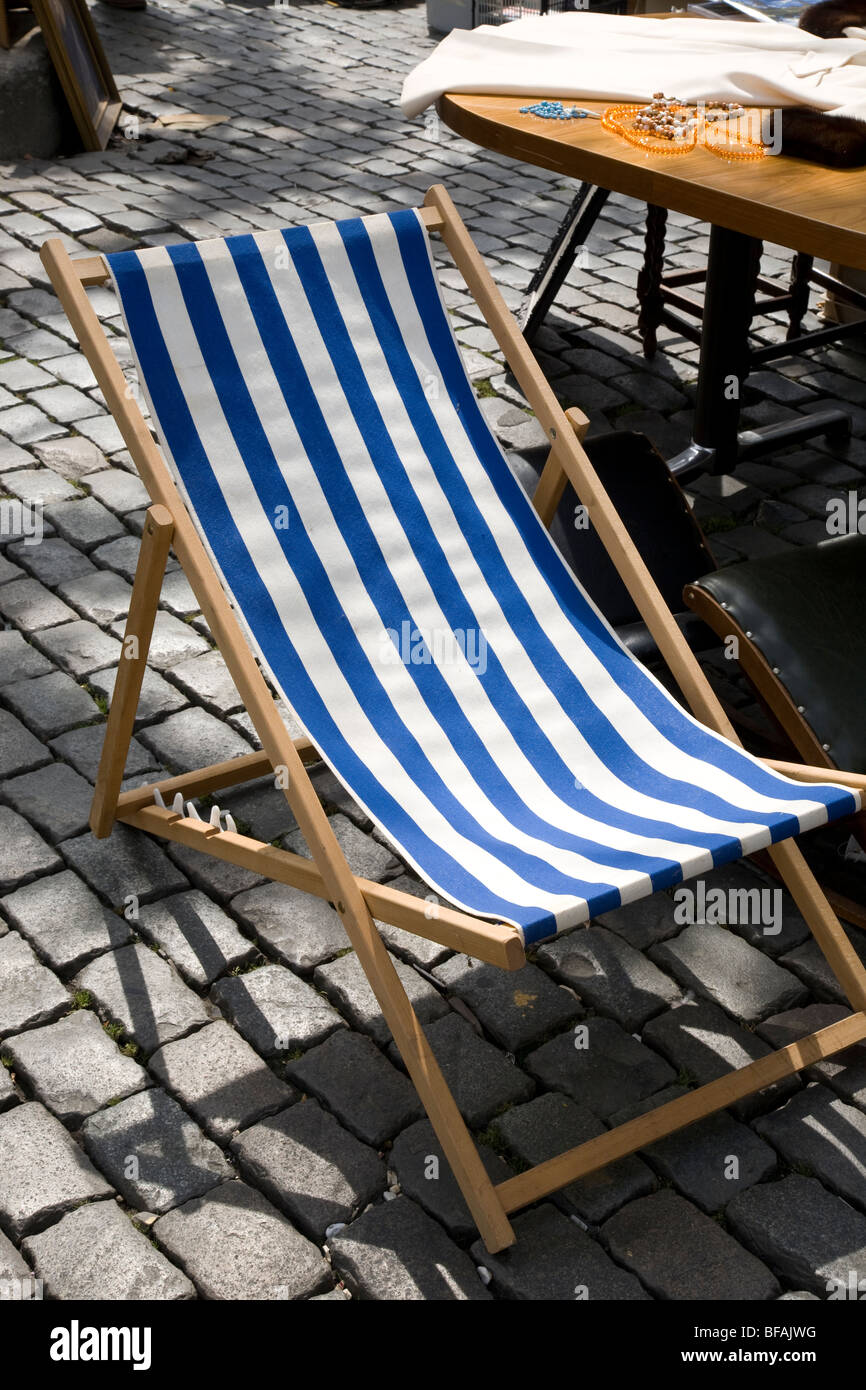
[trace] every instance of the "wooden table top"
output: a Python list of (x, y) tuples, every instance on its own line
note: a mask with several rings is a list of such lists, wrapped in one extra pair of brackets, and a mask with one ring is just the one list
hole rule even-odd
[[(489, 95), (445, 94), (437, 105), (442, 120), (455, 132), (481, 146), (592, 184), (806, 253), (866, 270), (866, 170), (833, 170), (782, 154), (757, 161), (726, 161), (699, 146), (683, 157), (650, 154), (602, 128), (601, 121), (591, 118), (557, 121), (520, 113), (520, 108), (543, 98)], [(610, 104), (574, 99), (574, 104), (601, 112)]]

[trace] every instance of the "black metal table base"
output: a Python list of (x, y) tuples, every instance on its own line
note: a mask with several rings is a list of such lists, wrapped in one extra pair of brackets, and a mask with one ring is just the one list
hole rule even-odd
[[(755, 315), (762, 242), (741, 233), (715, 225), (711, 227), (700, 339), (700, 353), (693, 436), (689, 446), (667, 462), (671, 471), (681, 482), (705, 472), (731, 473), (739, 462), (791, 446), (820, 434), (843, 440), (851, 434), (851, 419), (841, 410), (823, 410), (801, 418), (754, 430), (739, 432), (742, 389), (751, 366), (780, 353), (777, 347), (749, 352), (749, 328)], [(607, 201), (609, 191), (583, 182), (531, 281), (517, 316), (525, 337), (531, 343)], [(839, 336), (838, 327), (808, 337), (818, 339)], [(643, 314), (646, 285), (637, 285)], [(797, 350), (800, 342), (793, 342), (788, 350)], [(663, 234), (658, 240), (663, 255)]]
[(851, 420), (842, 410), (824, 410), (795, 420), (743, 432), (739, 431), (742, 389), (750, 367), (748, 333), (754, 313), (762, 243), (744, 234), (715, 225), (711, 228), (700, 344), (700, 358), (692, 444), (668, 462), (672, 472), (682, 481), (703, 472), (730, 473), (742, 461), (794, 445), (820, 434), (843, 438), (851, 434)]

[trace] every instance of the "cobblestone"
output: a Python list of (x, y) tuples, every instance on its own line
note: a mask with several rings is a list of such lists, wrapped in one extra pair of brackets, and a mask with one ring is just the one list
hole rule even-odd
[(185, 985), (170, 964), (138, 942), (97, 957), (74, 978), (75, 988), (86, 990), (106, 1019), (121, 1026), (125, 1035), (148, 1054), (164, 1043), (184, 1036), (194, 1028), (210, 1020), (211, 1015), (196, 995)]
[(158, 1088), (151, 1087), (89, 1117), (82, 1126), (81, 1134), (85, 1149), (103, 1173), (107, 1174), (127, 1203), (137, 1210), (162, 1213), (206, 1192), (232, 1175), (232, 1170), (218, 1146), (206, 1137), (175, 1101)]
[(4, 1052), (11, 1057), (20, 1084), (69, 1128), (76, 1130), (86, 1117), (108, 1104), (144, 1088), (149, 1084), (147, 1073), (132, 1059), (124, 1055), (104, 1031), (95, 1015), (87, 1009), (80, 1009), (55, 1022), (3, 1040)]
[(466, 1003), (492, 1039), (513, 1054), (525, 1051), (580, 1017), (583, 1011), (579, 1003), (569, 991), (560, 988), (535, 966), (529, 964), (516, 972), (508, 972), (461, 955), (454, 955), (433, 973), (448, 991)]
[(457, 1300), (488, 1301), (490, 1297), (470, 1259), (448, 1237), (439, 1225), (406, 1196), (399, 1196), (394, 1201), (375, 1206), (331, 1240), (332, 1257), (338, 1271), (357, 1297), (365, 1299), (412, 1301), (436, 1301)]
[(866, 1210), (866, 1115), (820, 1084), (812, 1084), (793, 1098), (782, 1108), (755, 1121), (755, 1128), (791, 1165), (816, 1176), (828, 1187), (857, 1207)]
[(741, 1301), (770, 1299), (781, 1291), (770, 1269), (742, 1247), (716, 1223), (678, 1195), (664, 1189), (630, 1204), (607, 1222), (603, 1230), (604, 1240), (617, 1262), (632, 1270), (656, 1297), (677, 1300)]
[(828, 1192), (814, 1179), (792, 1174), (778, 1182), (763, 1184), (737, 1196), (727, 1206), (725, 1215), (731, 1229), (782, 1278), (800, 1288), (811, 1291), (823, 1298), (829, 1295), (848, 1297), (850, 1274), (854, 1270), (854, 1288), (866, 1275), (866, 1220), (845, 1202)]
[(247, 928), (254, 933), (262, 948), (282, 963), (306, 974), (347, 947), (347, 937), (339, 917), (331, 906), (320, 899), (285, 885), (268, 883), (238, 894), (232, 901), (232, 909)]
[(529, 1055), (525, 1063), (527, 1070), (545, 1086), (564, 1092), (604, 1121), (624, 1105), (642, 1100), (674, 1079), (674, 1072), (666, 1062), (621, 1028), (612, 1020), (596, 1017), (578, 1025), (574, 1032), (560, 1035)]
[(494, 1289), (505, 1298), (536, 1301), (572, 1301), (576, 1298), (592, 1301), (646, 1301), (649, 1297), (637, 1278), (613, 1262), (602, 1248), (552, 1205), (544, 1204), (514, 1218), (515, 1245), (497, 1255), (490, 1255), (480, 1240), (472, 1246), (473, 1258), (491, 1272)]
[(170, 959), (187, 982), (200, 990), (206, 990), (220, 975), (249, 963), (255, 954), (255, 947), (240, 932), (230, 917), (199, 890), (165, 898), (140, 908), (136, 927), (146, 939), (154, 944)]
[(628, 1032), (636, 1032), (653, 1016), (680, 998), (677, 986), (650, 961), (621, 938), (601, 927), (590, 927), (544, 943), (538, 950), (538, 961), (557, 978), (571, 987), (587, 1005), (611, 1017)]
[(70, 1212), (48, 1230), (24, 1240), (23, 1246), (37, 1274), (44, 1282), (44, 1292), (48, 1297), (62, 1300), (171, 1301), (195, 1298), (194, 1286), (133, 1224), (114, 1202), (99, 1201)]
[(113, 1195), (113, 1188), (88, 1160), (60, 1123), (39, 1103), (29, 1101), (0, 1115), (0, 1151), (4, 1155), (0, 1170), (0, 1216), (6, 1229), (15, 1240), (43, 1228), (74, 1207), (97, 1198)]
[(71, 1001), (69, 993), (50, 971), (39, 962), (30, 945), (13, 931), (0, 938), (0, 1038), (52, 1021), (69, 1008)]
[(295, 1098), (294, 1094), (265, 1064), (241, 1037), (226, 1023), (218, 1020), (190, 1036), (163, 1046), (151, 1056), (148, 1066), (155, 1077), (194, 1117), (211, 1137), (225, 1144), (235, 1131), (250, 1125), (288, 1104)]
[(106, 909), (80, 879), (68, 869), (37, 880), (0, 900), (0, 906), (12, 925), (28, 940), (52, 969), (65, 976), (84, 966), (90, 959), (113, 947), (125, 946), (133, 936), (131, 926), (124, 918)]
[(272, 1300), (303, 1299), (320, 1292), (330, 1284), (330, 1270), (316, 1248), (287, 1222), (258, 1191), (234, 1180), (180, 1206), (160, 1218), (152, 1228), (157, 1239), (193, 1280), (203, 1297), (224, 1300)]
[(342, 1025), (342, 1018), (320, 994), (286, 968), (279, 965), (267, 965), (243, 975), (223, 979), (213, 989), (212, 998), (259, 1053), (267, 1058), (280, 1058), (297, 1051), (315, 1047)]
[(368, 1037), (341, 1029), (286, 1068), (287, 1079), (301, 1090), (316, 1097), (353, 1133), (364, 1142), (377, 1148), (407, 1125), (421, 1116), (422, 1108), (413, 1087), (405, 1076), (390, 1064)]
[(330, 1226), (351, 1221), (365, 1205), (383, 1193), (387, 1179), (385, 1164), (375, 1151), (354, 1137), (314, 1100), (307, 1100), (246, 1130), (232, 1142), (232, 1151), (243, 1174), (312, 1239), (323, 1242)]
[[(316, 969), (313, 976), (315, 986), (326, 994), (353, 1026), (369, 1034), (382, 1046), (388, 1043), (391, 1033), (356, 954), (351, 951)], [(449, 1012), (449, 1006), (441, 994), (408, 965), (395, 959), (394, 968), (421, 1023), (431, 1022)]]

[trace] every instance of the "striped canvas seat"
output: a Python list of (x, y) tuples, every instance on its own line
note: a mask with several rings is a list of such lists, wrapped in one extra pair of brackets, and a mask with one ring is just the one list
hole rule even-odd
[(414, 211), (116, 255), (109, 259), (145, 390), (170, 466), (260, 659), (328, 764), (368, 814), (437, 893), (475, 913), (513, 922), (530, 942), (856, 809), (857, 795), (836, 787), (788, 782), (698, 723), (630, 656), (567, 569), (486, 424), (462, 364), (434, 273), (426, 231)]

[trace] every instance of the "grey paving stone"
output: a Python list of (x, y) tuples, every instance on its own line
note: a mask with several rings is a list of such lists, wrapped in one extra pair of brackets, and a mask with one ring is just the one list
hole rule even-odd
[(674, 941), (660, 944), (651, 950), (653, 959), (677, 978), (681, 984), (724, 1008), (740, 1020), (753, 1023), (800, 1002), (806, 996), (801, 981), (726, 928), (705, 923), (688, 926)]
[(121, 522), (94, 497), (83, 497), (76, 500), (58, 502), (45, 509), (45, 514), (62, 538), (87, 553), (99, 546), (125, 533)]
[[(678, 1070), (696, 1083), (705, 1083), (767, 1055), (772, 1049), (754, 1034), (736, 1023), (715, 1005), (702, 1001), (690, 1001), (650, 1021), (643, 1031), (644, 1040), (663, 1054)], [(738, 1118), (745, 1120), (778, 1103), (800, 1086), (796, 1078), (789, 1078), (735, 1103), (731, 1108)]]
[[(155, 621), (148, 657), (149, 664), (161, 672), (182, 661), (211, 650), (205, 639), (190, 625), (163, 611), (159, 611)], [(111, 630), (119, 637), (123, 637), (124, 623), (115, 623)], [(249, 747), (245, 744), (245, 751), (249, 753)]]
[[(781, 957), (780, 964), (798, 976), (810, 992), (820, 999), (834, 1002), (845, 1003), (847, 999), (830, 966), (814, 939), (810, 938), (805, 943)], [(848, 938), (858, 955), (866, 962), (866, 944), (860, 931), (853, 929), (847, 933)]]
[(178, 844), (171, 844), (170, 857), (194, 885), (222, 904), (232, 901), (242, 893), (251, 891), (253, 887), (262, 885), (262, 878), (251, 871), (224, 861), (217, 860), (198, 851)]
[(104, 626), (127, 614), (131, 595), (131, 586), (120, 576), (109, 570), (94, 570), (88, 567), (88, 572), (68, 579), (60, 585), (59, 592), (64, 601), (90, 621)]
[(37, 880), (0, 900), (0, 906), (10, 922), (36, 949), (49, 966), (65, 978), (97, 955), (111, 948), (126, 945), (132, 937), (132, 927), (123, 917), (107, 910), (79, 878), (68, 869)]
[(219, 1020), (189, 1036), (158, 1049), (150, 1058), (149, 1069), (164, 1086), (194, 1117), (211, 1137), (223, 1144), (228, 1142), (234, 1132), (291, 1103), (297, 1096), (261, 1060), (247, 1043), (225, 1021)]
[(782, 1108), (755, 1121), (755, 1128), (792, 1165), (820, 1179), (827, 1187), (859, 1208), (866, 1209), (866, 1114), (849, 1104), (822, 1085), (812, 1084), (796, 1095)]
[(4, 686), (49, 673), (52, 666), (39, 651), (27, 642), (21, 633), (14, 629), (0, 631), (0, 686)]
[[(325, 993), (352, 1025), (371, 1035), (382, 1047), (388, 1044), (391, 1034), (356, 953), (351, 951), (314, 970), (313, 978), (316, 987)], [(394, 960), (394, 968), (421, 1023), (431, 1022), (450, 1012), (447, 1002), (439, 992), (403, 961)]]
[(642, 951), (654, 944), (676, 935), (681, 928), (674, 919), (675, 906), (671, 897), (666, 893), (657, 893), (637, 902), (601, 915), (595, 920), (595, 924), (606, 929), (620, 937), (637, 951)]
[(81, 874), (88, 884), (113, 906), (121, 911), (133, 896), (141, 904), (163, 895), (185, 889), (188, 885), (182, 874), (160, 848), (144, 835), (117, 824), (109, 837), (99, 841), (89, 834), (63, 843), (63, 855), (71, 867)]
[(239, 827), (243, 825), (251, 836), (265, 842), (273, 842), (285, 833), (288, 826), (296, 824), (284, 792), (276, 788), (272, 776), (219, 795), (220, 805), (231, 812)]
[(56, 1118), (39, 1103), (28, 1101), (0, 1115), (0, 1216), (7, 1232), (16, 1240), (31, 1232), (41, 1230), (69, 1210), (93, 1199), (114, 1195), (111, 1186), (93, 1166)]
[(108, 1020), (121, 1024), (125, 1035), (148, 1053), (163, 1044), (184, 1036), (193, 1029), (210, 1021), (213, 1013), (184, 983), (169, 963), (139, 942), (96, 957), (73, 980), (74, 988), (87, 990), (99, 1011)]
[[(658, 1141), (641, 1152), (664, 1181), (674, 1185), (682, 1195), (710, 1214), (716, 1213), (736, 1194), (773, 1175), (777, 1167), (777, 1155), (750, 1127), (741, 1123), (725, 1112), (718, 1112)], [(687, 1093), (680, 1087), (672, 1087), (666, 1092), (616, 1115), (613, 1122), (621, 1123)]]
[[(132, 583), (136, 571), (140, 550), (140, 537), (126, 534), (101, 546), (92, 552), (92, 558), (98, 565), (106, 567), (117, 572)], [(177, 561), (170, 554), (166, 564), (166, 571), (170, 572), (177, 567)]]
[(360, 1299), (412, 1301), (437, 1301), (456, 1300), (489, 1301), (490, 1297), (469, 1257), (453, 1243), (438, 1224), (407, 1197), (399, 1196), (395, 1200), (375, 1206), (331, 1240), (330, 1247), (334, 1265), (353, 1293)]
[[(802, 1075), (810, 1080), (823, 1081), (845, 1100), (866, 1110), (866, 1044), (860, 1042), (804, 1070)], [(799, 1009), (791, 1010), (768, 1019), (755, 1030), (774, 1049), (784, 1047), (814, 1032), (831, 1025), (850, 1015), (850, 1010), (843, 1005), (825, 1004), (813, 1004)]]
[(160, 1217), (151, 1230), (162, 1247), (181, 1265), (205, 1298), (225, 1300), (291, 1300), (309, 1298), (330, 1285), (330, 1269), (315, 1246), (291, 1226), (260, 1193), (238, 1181), (230, 1181)]
[[(146, 667), (138, 700), (134, 727), (138, 729), (164, 715), (173, 713), (185, 706), (186, 701), (184, 696), (155, 671)], [(87, 683), (91, 690), (105, 699), (110, 707), (113, 696), (118, 667), (113, 666), (106, 669), (93, 672), (88, 677)], [(150, 763), (157, 762), (152, 754), (147, 754)]]
[(78, 680), (84, 680), (95, 671), (118, 661), (121, 654), (121, 643), (109, 636), (93, 623), (82, 620), (77, 620), (37, 633), (36, 642), (53, 662)]
[(472, 1254), (476, 1261), (491, 1272), (494, 1288), (503, 1298), (525, 1301), (649, 1301), (649, 1296), (636, 1278), (613, 1262), (599, 1244), (550, 1204), (543, 1204), (512, 1219), (516, 1243), (504, 1251), (491, 1256), (480, 1239), (472, 1246)]
[(627, 1032), (640, 1031), (646, 1021), (678, 999), (680, 993), (673, 981), (623, 938), (601, 927), (591, 926), (544, 943), (538, 950), (538, 961), (558, 979), (571, 986), (588, 1006), (614, 1018)]
[(140, 908), (137, 927), (141, 935), (158, 946), (169, 958), (186, 981), (204, 991), (223, 973), (249, 962), (256, 953), (253, 944), (241, 935), (232, 919), (216, 904), (198, 890), (164, 898)]
[(243, 738), (214, 716), (199, 708), (189, 708), (172, 715), (158, 724), (141, 730), (138, 736), (142, 744), (150, 750), (164, 766), (173, 772), (182, 772), (249, 754), (250, 746)]
[(491, 1038), (512, 1053), (518, 1053), (537, 1044), (582, 1016), (582, 1007), (570, 992), (559, 987), (534, 965), (527, 965), (515, 972), (507, 972), (464, 955), (455, 955), (433, 972), (446, 988), (467, 1004)]
[(224, 659), (218, 651), (209, 652), (177, 663), (171, 667), (171, 679), (191, 698), (215, 714), (224, 716), (243, 708), (242, 700), (227, 670)]
[(0, 778), (5, 779), (13, 777), (17, 774), (26, 772), (50, 760), (50, 752), (16, 717), (7, 711), (0, 709)]
[(30, 502), (40, 502), (46, 505), (55, 502), (79, 496), (78, 490), (47, 467), (39, 469), (21, 469), (7, 475), (4, 485), (12, 495), (22, 500)]
[(340, 1016), (319, 993), (284, 967), (274, 964), (219, 981), (212, 990), (211, 998), (228, 1016), (242, 1034), (262, 1056), (277, 1058), (316, 1046), (344, 1024)]
[(41, 443), (35, 446), (34, 451), (43, 462), (63, 478), (77, 480), (106, 466), (105, 457), (93, 442), (82, 436), (69, 436), (69, 437)]
[[(50, 740), (50, 747), (55, 754), (70, 764), (90, 782), (95, 784), (101, 755), (105, 740), (105, 722), (73, 729)], [(127, 778), (152, 771), (156, 780), (155, 758), (134, 738), (130, 742), (124, 773)], [(124, 830), (115, 828), (114, 835), (123, 834)]]
[(424, 1113), (417, 1094), (406, 1077), (389, 1063), (368, 1037), (341, 1029), (286, 1068), (286, 1078), (300, 1090), (316, 1097), (354, 1134), (365, 1143), (378, 1147)]
[(83, 1007), (46, 1026), (4, 1039), (3, 1050), (12, 1058), (19, 1081), (70, 1129), (77, 1129), (85, 1117), (108, 1104), (150, 1085), (146, 1072), (131, 1058), (124, 1055), (102, 1028), (95, 1014)]
[(365, 1205), (381, 1194), (387, 1183), (386, 1165), (373, 1149), (360, 1142), (312, 1098), (249, 1128), (232, 1141), (231, 1149), (244, 1177), (259, 1189), (309, 1237), (321, 1243), (330, 1225), (351, 1221)]
[(86, 479), (86, 484), (93, 496), (111, 511), (121, 515), (141, 507), (150, 506), (150, 499), (144, 484), (135, 476), (122, 469), (110, 468), (105, 470), (89, 473)]
[[(737, 906), (730, 915), (738, 919), (729, 923), (732, 930), (757, 949), (775, 958), (796, 947), (810, 937), (809, 928), (798, 911), (789, 894), (746, 863), (726, 865), (704, 876), (708, 888), (719, 887), (731, 894), (743, 890), (752, 897), (746, 901), (741, 895), (730, 900)], [(772, 896), (762, 900), (770, 909), (772, 919), (766, 923), (760, 920), (761, 912), (751, 908), (739, 908), (740, 901), (754, 903), (755, 888), (764, 894), (769, 890)], [(776, 917), (777, 909), (780, 914), (780, 920)]]
[(81, 1135), (86, 1151), (100, 1169), (109, 1176), (127, 1203), (136, 1210), (161, 1213), (202, 1194), (234, 1174), (219, 1147), (206, 1137), (175, 1101), (160, 1089), (153, 1086), (89, 1117), (82, 1126)]
[[(363, 832), (342, 813), (330, 817), (331, 827), (353, 873), (361, 877), (379, 882), (392, 878), (401, 866), (391, 851)], [(297, 831), (286, 837), (286, 848), (310, 858), (310, 851), (301, 833)]]
[[(409, 963), (430, 971), (448, 959), (452, 953), (448, 948), (414, 933), (377, 920), (376, 925), (389, 950)], [(430, 895), (427, 886), (406, 873), (388, 881), (388, 887), (423, 899)]]
[(741, 1247), (721, 1226), (674, 1192), (663, 1190), (630, 1204), (610, 1219), (603, 1228), (603, 1237), (615, 1260), (634, 1272), (655, 1297), (681, 1301), (706, 1300), (720, 1301), (767, 1300), (781, 1292), (772, 1271), (753, 1255)]
[[(480, 1037), (473, 1027), (461, 1016), (452, 1012), (423, 1028), (455, 1100), (469, 1126), (474, 1129), (482, 1129), (494, 1115), (513, 1105), (529, 1099), (534, 1094), (535, 1084), (520, 1067), (511, 1063), (500, 1050)], [(394, 1043), (389, 1046), (389, 1055), (396, 1061), (401, 1059)]]
[(29, 572), (37, 581), (49, 588), (54, 588), (71, 579), (94, 573), (94, 568), (86, 556), (58, 537), (47, 536), (37, 545), (30, 545), (25, 542), (9, 547), (9, 553), (14, 555), (16, 562)]
[(279, 961), (303, 973), (310, 973), (318, 965), (347, 948), (348, 939), (339, 917), (329, 903), (287, 885), (269, 882), (238, 894), (232, 900), (232, 910), (246, 927), (253, 932), (263, 949)]
[(100, 1201), (88, 1204), (69, 1213), (48, 1230), (25, 1239), (24, 1249), (44, 1283), (45, 1295), (58, 1300), (173, 1301), (195, 1298), (195, 1289), (189, 1279), (166, 1258), (113, 1202)]
[(866, 1219), (838, 1197), (828, 1192), (814, 1179), (790, 1173), (779, 1182), (763, 1184), (736, 1196), (726, 1209), (726, 1218), (735, 1235), (772, 1267), (780, 1278), (822, 1297), (848, 1298), (852, 1284), (855, 1291), (866, 1276)]
[[(22, 1297), (28, 1297), (28, 1291), (32, 1289), (33, 1273), (12, 1242), (0, 1231), (0, 1284), (14, 1281), (15, 1286), (20, 1289)], [(4, 1297), (10, 1296), (6, 1293)]]
[(642, 1100), (674, 1079), (674, 1072), (664, 1060), (609, 1019), (594, 1017), (578, 1025), (575, 1031), (560, 1035), (530, 1054), (525, 1060), (526, 1069), (546, 1087), (564, 1092), (604, 1121), (624, 1105)]
[(76, 726), (91, 722), (99, 717), (100, 711), (90, 695), (69, 676), (59, 671), (4, 687), (3, 693), (5, 701), (27, 726), (41, 739), (50, 739)]
[(92, 787), (76, 771), (61, 763), (51, 763), (46, 766), (6, 782), (0, 793), (13, 809), (32, 823), (52, 844), (80, 833), (87, 828), (93, 793)]
[(31, 946), (13, 930), (0, 938), (0, 1036), (4, 1036), (54, 1020), (70, 1006), (71, 1000), (68, 992), (54, 974), (39, 962)]
[(0, 616), (27, 632), (32, 632), (74, 619), (76, 615), (73, 610), (36, 580), (31, 578), (23, 578), (0, 587)]
[[(494, 1119), (491, 1127), (508, 1150), (524, 1164), (531, 1167), (552, 1158), (604, 1133), (605, 1127), (591, 1112), (565, 1095), (549, 1092)], [(572, 1183), (550, 1198), (568, 1214), (576, 1213), (587, 1225), (598, 1226), (625, 1203), (653, 1190), (655, 1182), (652, 1172), (640, 1158), (631, 1155)]]
[[(444, 1226), (455, 1241), (466, 1243), (477, 1234), (476, 1225), (429, 1120), (421, 1120), (410, 1126), (396, 1138), (388, 1156), (390, 1166), (396, 1174), (402, 1191)], [(512, 1176), (512, 1171), (499, 1155), (486, 1144), (480, 1143), (477, 1148), (488, 1175), (495, 1184)]]
[(0, 584), (6, 584), (18, 579), (22, 579), (26, 577), (23, 571), (4, 556), (0, 556)]

